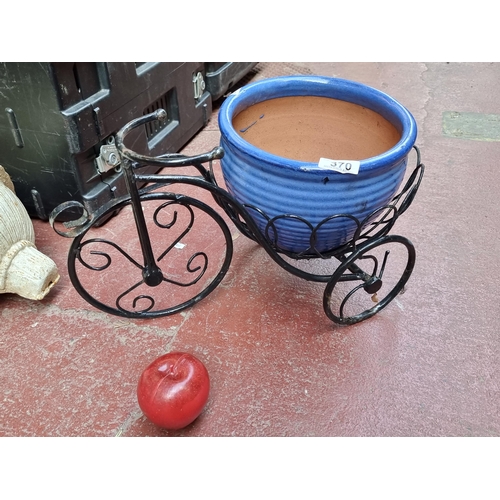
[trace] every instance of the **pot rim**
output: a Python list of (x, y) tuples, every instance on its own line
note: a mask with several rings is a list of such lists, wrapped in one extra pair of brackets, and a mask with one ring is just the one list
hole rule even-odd
[(224, 139), (243, 153), (260, 161), (264, 161), (280, 168), (296, 170), (305, 170), (324, 174), (326, 172), (337, 173), (336, 171), (319, 167), (317, 163), (300, 161), (278, 156), (258, 148), (245, 140), (236, 132), (231, 121), (237, 114), (251, 106), (263, 101), (281, 97), (302, 96), (314, 96), (332, 98), (360, 105), (372, 110), (384, 117), (395, 126), (401, 134), (401, 138), (396, 145), (378, 156), (360, 160), (360, 171), (368, 172), (397, 163), (406, 157), (416, 141), (417, 131), (416, 121), (410, 112), (394, 98), (379, 90), (361, 83), (345, 79), (321, 76), (297, 75), (270, 78), (247, 84), (228, 96), (220, 108), (218, 119), (220, 132)]

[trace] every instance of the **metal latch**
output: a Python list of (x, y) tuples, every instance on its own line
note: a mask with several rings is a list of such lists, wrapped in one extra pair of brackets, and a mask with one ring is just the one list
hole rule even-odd
[(114, 138), (108, 138), (108, 144), (101, 146), (100, 151), (100, 155), (96, 159), (96, 163), (98, 172), (102, 174), (108, 172), (109, 170), (117, 168), (121, 164), (120, 157), (118, 151), (114, 142)]
[(201, 72), (199, 72), (195, 75), (193, 75), (194, 94), (194, 98), (197, 100), (200, 99), (203, 95), (206, 86), (205, 83), (203, 76)]

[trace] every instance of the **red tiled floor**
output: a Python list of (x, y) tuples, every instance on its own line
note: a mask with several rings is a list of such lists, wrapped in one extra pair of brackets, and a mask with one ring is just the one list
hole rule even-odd
[[(500, 342), (497, 323), (500, 311), (495, 282), (500, 246), (498, 236), (499, 142), (448, 137), (443, 134), (443, 113), (449, 111), (500, 114), (499, 64), (391, 63), (295, 63), (263, 66), (256, 78), (300, 72), (342, 77), (369, 84), (394, 96), (413, 113), (420, 129), (417, 141), (427, 170), (414, 203), (392, 231), (409, 238), (417, 249), (417, 262), (406, 291), (376, 316), (353, 327), (336, 327), (322, 311), (323, 285), (306, 282), (282, 270), (262, 249), (230, 226), (234, 245), (234, 257), (227, 276), (209, 297), (178, 315), (148, 320), (120, 318), (94, 309), (76, 293), (67, 275), (66, 260), (71, 241), (57, 236), (46, 222), (33, 220), (39, 249), (54, 259), (61, 273), (61, 280), (41, 303), (6, 294), (0, 297), (1, 334), (0, 341), (0, 436), (500, 436)], [(137, 405), (136, 386), (142, 370), (155, 358), (172, 349), (192, 352), (205, 363), (211, 378), (211, 393), (204, 413), (192, 424), (179, 432), (161, 430), (145, 419)], [(219, 144), (216, 108), (210, 122), (183, 150), (187, 155), (206, 151)], [(126, 228), (127, 214), (125, 210), (100, 230), (114, 233), (121, 242), (133, 242), (133, 228)], [(221, 237), (210, 234), (210, 244), (221, 247)], [(197, 237), (203, 246), (207, 243), (202, 230)]]

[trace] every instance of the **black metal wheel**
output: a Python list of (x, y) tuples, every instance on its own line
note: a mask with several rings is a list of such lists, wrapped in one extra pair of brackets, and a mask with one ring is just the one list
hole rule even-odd
[[(130, 318), (148, 318), (165, 316), (180, 312), (200, 301), (215, 289), (228, 271), (232, 257), (233, 249), (231, 233), (222, 217), (208, 205), (193, 198), (172, 193), (154, 192), (140, 195), (141, 206), (147, 225), (147, 236), (154, 259), (154, 270), (145, 263), (144, 239), (139, 238), (132, 211), (130, 199), (121, 202), (99, 215), (86, 230), (75, 238), (70, 248), (68, 258), (68, 271), (72, 284), (80, 295), (93, 306), (107, 313)], [(120, 215), (99, 228), (99, 222), (117, 209), (121, 210)]]
[(331, 277), (325, 289), (323, 299), (323, 305), (326, 315), (334, 322), (341, 325), (349, 325), (357, 323), (371, 317), (384, 308), (402, 292), (413, 270), (415, 262), (415, 249), (412, 243), (405, 237), (394, 235), (389, 235), (381, 238), (368, 240), (349, 254), (341, 258), (341, 263)]

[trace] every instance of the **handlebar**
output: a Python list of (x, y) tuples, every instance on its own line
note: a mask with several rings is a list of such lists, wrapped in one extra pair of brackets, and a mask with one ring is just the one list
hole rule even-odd
[(224, 157), (224, 150), (219, 146), (207, 153), (194, 156), (186, 156), (179, 154), (167, 154), (154, 157), (140, 154), (126, 147), (124, 143), (124, 139), (132, 130), (154, 120), (164, 121), (168, 118), (165, 110), (160, 108), (154, 112), (132, 120), (119, 130), (116, 135), (116, 145), (121, 155), (126, 158), (132, 161), (162, 167), (187, 166), (206, 162)]

